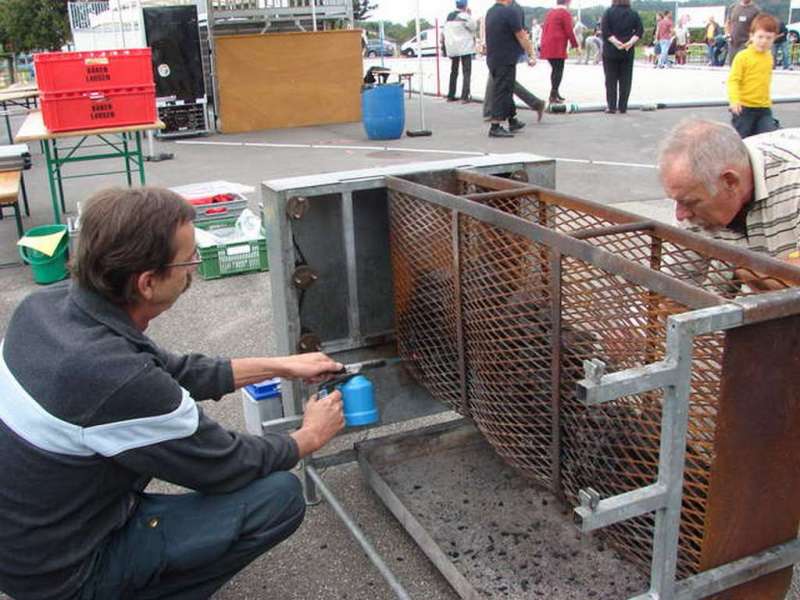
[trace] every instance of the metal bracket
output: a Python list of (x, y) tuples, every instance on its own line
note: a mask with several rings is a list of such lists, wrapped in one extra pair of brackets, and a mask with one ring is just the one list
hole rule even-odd
[(310, 204), (308, 198), (301, 196), (296, 196), (288, 199), (286, 206), (287, 215), (292, 219), (299, 220), (303, 218), (308, 210)]
[(579, 492), (579, 500), (581, 506), (593, 512), (595, 512), (600, 501), (600, 494), (593, 488), (590, 487), (585, 489), (581, 489)]
[(529, 182), (529, 175), (526, 170), (520, 169), (512, 172), (510, 178), (513, 180), (523, 182)]
[(319, 278), (318, 273), (311, 267), (307, 265), (302, 265), (296, 268), (292, 276), (292, 281), (295, 287), (302, 290), (308, 290)]

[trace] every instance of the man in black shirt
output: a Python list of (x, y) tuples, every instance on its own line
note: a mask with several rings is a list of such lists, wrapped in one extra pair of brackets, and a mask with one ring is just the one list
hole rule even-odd
[[(486, 25), (487, 63), (494, 84), (494, 92), (492, 104), (491, 127), (489, 133), (489, 137), (513, 137), (513, 132), (523, 128), (525, 124), (516, 119), (516, 110), (513, 98), (516, 75), (516, 64), (521, 54), (528, 53), (530, 66), (536, 63), (535, 52), (531, 42), (526, 33), (519, 13), (511, 7), (511, 0), (497, 0), (496, 4), (486, 13)], [(508, 119), (509, 130), (502, 127), (502, 123)]]

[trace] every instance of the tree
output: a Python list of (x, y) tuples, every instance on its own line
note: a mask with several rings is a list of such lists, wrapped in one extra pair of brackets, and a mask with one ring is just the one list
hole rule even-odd
[(369, 12), (375, 9), (379, 5), (370, 3), (370, 0), (353, 0), (353, 8), (354, 20), (358, 21), (361, 20), (366, 20), (369, 16)]
[(58, 50), (64, 43), (68, 37), (69, 29), (65, 13), (63, 0), (0, 0), (0, 33), (3, 45), (9, 50), (16, 52), (27, 52), (33, 50)]

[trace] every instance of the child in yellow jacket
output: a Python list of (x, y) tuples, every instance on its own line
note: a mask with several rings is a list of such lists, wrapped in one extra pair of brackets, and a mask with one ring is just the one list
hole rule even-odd
[(763, 13), (755, 16), (750, 29), (750, 43), (745, 49), (736, 54), (732, 64), (728, 80), (728, 92), (732, 124), (742, 138), (779, 129), (778, 121), (772, 116), (770, 88), (773, 66), (772, 47), (779, 28), (777, 20), (771, 16)]

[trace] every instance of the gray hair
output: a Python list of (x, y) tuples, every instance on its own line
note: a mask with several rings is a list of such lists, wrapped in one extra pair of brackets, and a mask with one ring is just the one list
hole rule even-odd
[(658, 155), (658, 165), (660, 169), (672, 158), (680, 156), (686, 159), (686, 163), (693, 177), (704, 185), (709, 193), (715, 194), (717, 190), (717, 183), (722, 172), (729, 168), (744, 168), (750, 165), (748, 152), (741, 138), (734, 128), (726, 124), (708, 120), (691, 118), (682, 120), (670, 131), (660, 145)]

